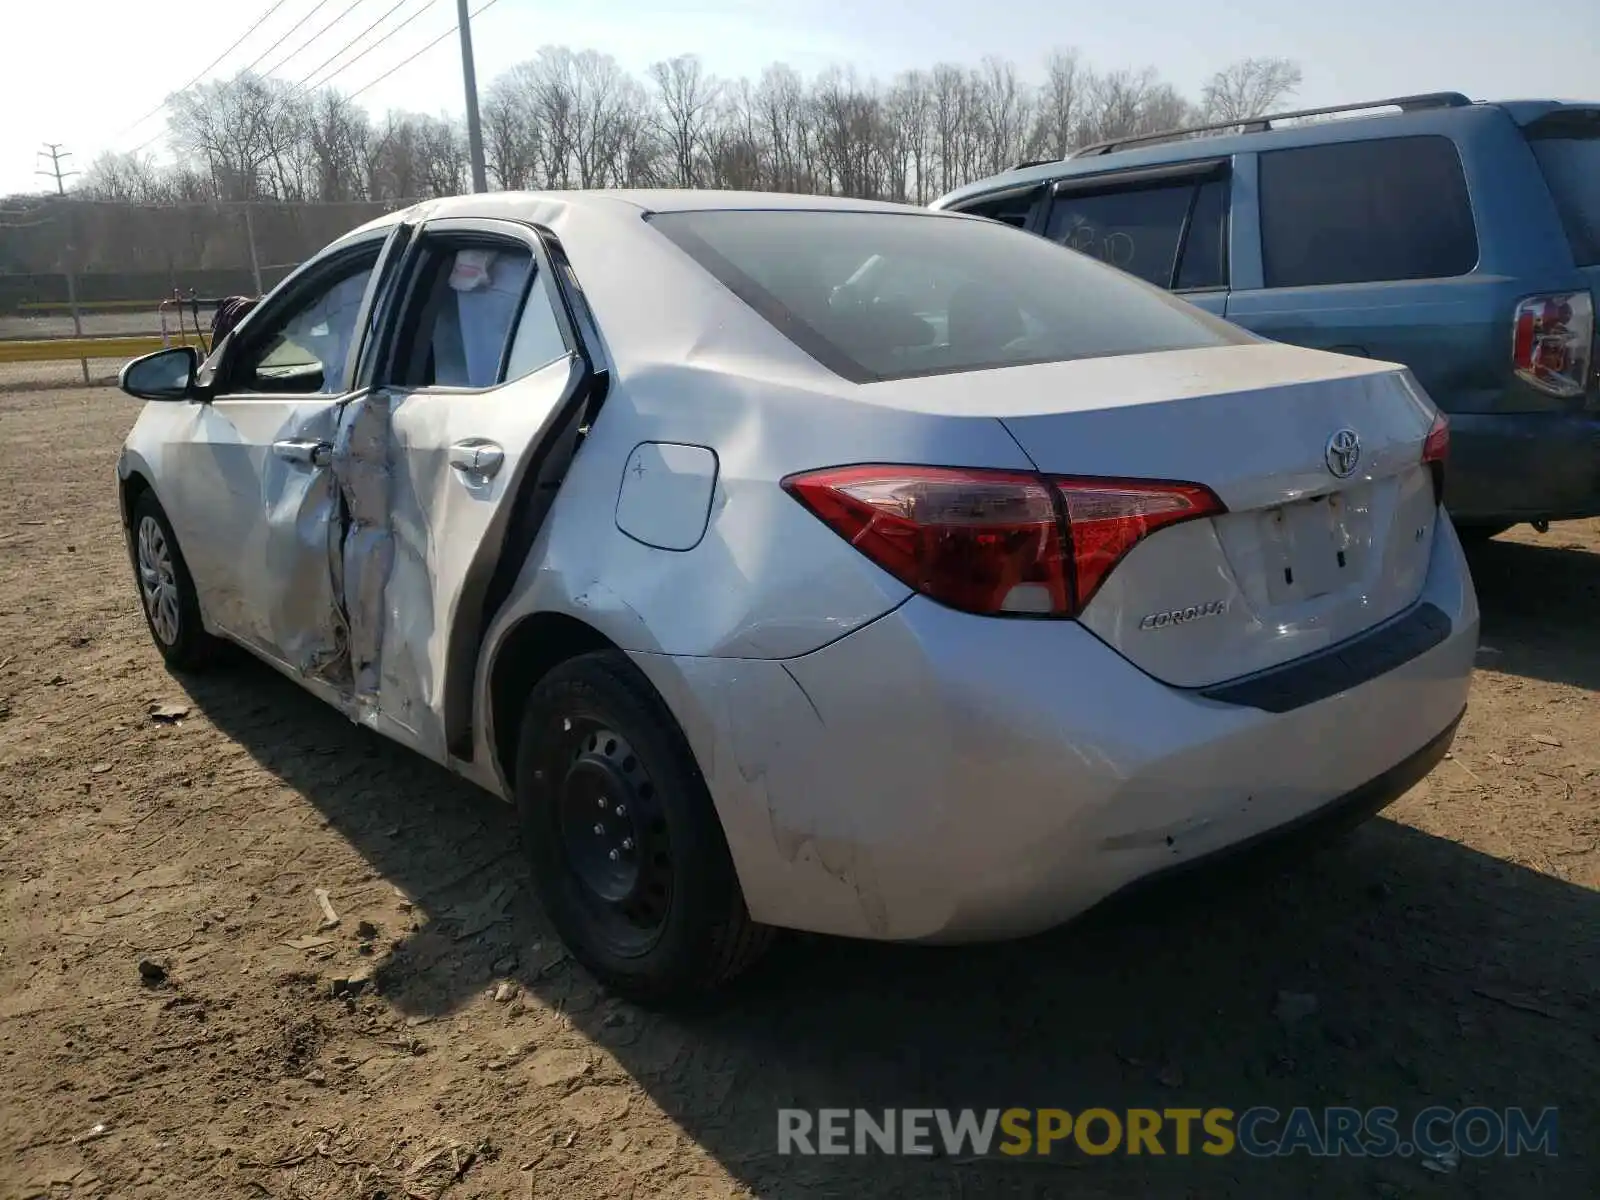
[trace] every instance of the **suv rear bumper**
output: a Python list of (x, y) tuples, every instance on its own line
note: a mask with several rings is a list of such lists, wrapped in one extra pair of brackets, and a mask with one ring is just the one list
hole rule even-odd
[(1580, 413), (1448, 414), (1451, 425), (1451, 445), (1445, 500), (1452, 519), (1462, 525), (1508, 521), (1580, 519), (1600, 515), (1600, 410)]

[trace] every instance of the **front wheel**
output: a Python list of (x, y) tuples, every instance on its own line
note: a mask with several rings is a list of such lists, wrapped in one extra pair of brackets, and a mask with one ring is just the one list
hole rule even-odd
[(559, 665), (538, 683), (528, 700), (519, 733), (514, 786), (526, 852), (530, 857), (536, 889), (559, 935), (579, 962), (611, 989), (642, 1003), (669, 1003), (710, 992), (751, 965), (770, 941), (771, 931), (749, 918), (715, 809), (691, 752), (669, 711), (636, 667), (619, 651), (584, 654)]
[(154, 643), (168, 665), (178, 670), (197, 671), (211, 664), (221, 644), (202, 627), (197, 592), (165, 512), (151, 491), (144, 491), (133, 506), (130, 528), (135, 573), (142, 607)]

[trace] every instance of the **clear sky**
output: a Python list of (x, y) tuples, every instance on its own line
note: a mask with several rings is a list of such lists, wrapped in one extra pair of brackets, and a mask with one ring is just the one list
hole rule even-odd
[[(945, 61), (975, 63), (987, 54), (1009, 58), (1031, 76), (1048, 48), (1076, 46), (1097, 69), (1152, 66), (1191, 97), (1210, 72), (1238, 57), (1272, 55), (1295, 59), (1305, 72), (1298, 100), (1309, 106), (1431, 90), (1458, 90), (1480, 99), (1555, 97), (1600, 100), (1600, 0), (1546, 0), (1531, 10), (1488, 0), (1346, 0), (1326, 6), (1294, 0), (1008, 0), (679, 0), (497, 0), (474, 24), (480, 86), (545, 43), (603, 50), (637, 73), (657, 59), (694, 51), (719, 75), (755, 75), (770, 62), (784, 61), (808, 74), (835, 63), (885, 78), (900, 70)], [(272, 0), (229, 0), (174, 5), (143, 0), (10, 0), (6, 32), (11, 48), (0, 77), (0, 192), (41, 189), (36, 152), (45, 141), (65, 143), (79, 169), (107, 148), (162, 150), (163, 116), (127, 127), (201, 70), (270, 7)], [(448, 38), (360, 98), (374, 112), (393, 106), (433, 113), (461, 111), (460, 59), (454, 38)], [(412, 12), (422, 14), (336, 79), (350, 91), (367, 83), (454, 25), (455, 0), (403, 0), (401, 8), (348, 52), (352, 56)], [(210, 74), (228, 76), (260, 57), (267, 66), (352, 3), (330, 0), (297, 29), (319, 0), (282, 0), (279, 8)], [(359, 6), (277, 74), (296, 82), (393, 6), (397, 0), (361, 0)]]

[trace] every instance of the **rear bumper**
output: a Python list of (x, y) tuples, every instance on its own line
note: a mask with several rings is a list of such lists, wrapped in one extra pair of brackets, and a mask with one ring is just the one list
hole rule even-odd
[(1289, 851), (1310, 850), (1376, 815), (1426, 777), (1450, 750), (1464, 711), (1441, 733), (1402, 762), (1319, 809), (1204, 856), (1166, 867), (1125, 886), (1115, 894), (1119, 896), (1182, 877), (1196, 870), (1213, 868), (1266, 849)]
[(1168, 686), (1145, 675), (1076, 622), (990, 620), (950, 611), (919, 597), (817, 652), (783, 662), (635, 655), (682, 723), (717, 806), (751, 914), (779, 926), (879, 939), (961, 941), (1025, 935), (1059, 923), (1135, 881), (1270, 833), (1350, 798), (1386, 803), (1442, 750), (1466, 703), (1478, 632), (1478, 609), (1453, 528), (1440, 521), (1422, 602), (1450, 620), (1446, 636), (1387, 672), (1290, 711), (1274, 712)]
[(1445, 495), (1447, 509), (1458, 524), (1540, 519), (1576, 519), (1600, 515), (1600, 411), (1570, 414), (1546, 413), (1510, 414), (1451, 414), (1451, 448)]

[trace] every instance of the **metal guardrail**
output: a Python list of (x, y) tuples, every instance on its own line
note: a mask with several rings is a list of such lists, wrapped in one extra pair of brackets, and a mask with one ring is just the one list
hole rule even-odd
[[(103, 300), (99, 301), (80, 301), (78, 306), (81, 311), (146, 310), (156, 308), (159, 301), (151, 300)], [(65, 314), (72, 312), (73, 304), (67, 301), (22, 301), (15, 306), (19, 314)]]
[(14, 339), (0, 340), (0, 364), (97, 359), (129, 359), (159, 350), (172, 342), (158, 334), (38, 339), (34, 340)]

